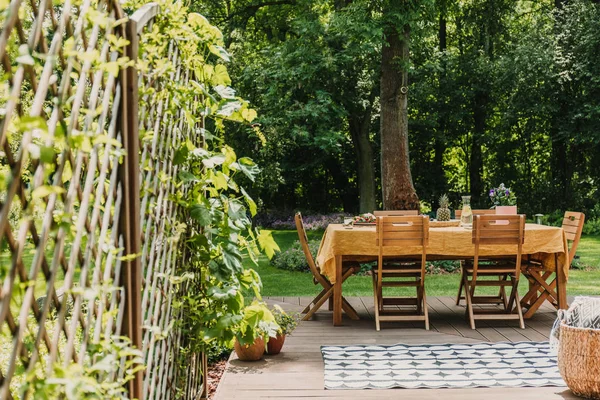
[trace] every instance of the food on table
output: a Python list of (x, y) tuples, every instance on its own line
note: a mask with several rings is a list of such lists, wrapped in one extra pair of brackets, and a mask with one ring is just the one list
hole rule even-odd
[(368, 223), (376, 223), (376, 218), (373, 214), (369, 213), (365, 213), (354, 217), (354, 222), (355, 224)]
[(439, 221), (449, 221), (451, 215), (449, 207), (449, 200), (447, 195), (443, 194), (439, 199), (439, 204), (440, 206), (437, 211), (436, 215), (436, 219)]

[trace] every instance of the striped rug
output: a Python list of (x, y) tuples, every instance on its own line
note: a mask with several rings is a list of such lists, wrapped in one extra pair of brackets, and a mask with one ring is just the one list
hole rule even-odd
[(400, 388), (458, 388), (481, 387), (521, 387), (566, 386), (558, 371), (556, 356), (551, 353), (548, 342), (530, 342), (508, 343), (495, 343), (424, 345), (388, 345), (321, 346), (321, 350), (325, 365), (325, 389), (377, 389)]

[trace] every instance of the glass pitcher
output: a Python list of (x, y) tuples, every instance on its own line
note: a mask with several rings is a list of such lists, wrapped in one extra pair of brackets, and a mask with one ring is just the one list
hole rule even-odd
[(471, 196), (462, 196), (462, 201), (463, 207), (462, 205), (461, 221), (461, 225), (466, 226), (464, 225), (468, 226), (472, 225), (473, 221), (473, 216), (471, 207), (470, 202)]

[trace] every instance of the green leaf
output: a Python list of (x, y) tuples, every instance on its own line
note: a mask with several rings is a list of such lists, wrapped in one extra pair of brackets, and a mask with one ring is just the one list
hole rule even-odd
[(202, 160), (202, 163), (208, 168), (213, 168), (218, 165), (220, 165), (225, 162), (225, 156), (221, 154), (216, 154), (206, 159)]
[(254, 201), (245, 190), (244, 188), (241, 188), (241, 191), (245, 200), (248, 205), (252, 218), (256, 215), (257, 211), (257, 206), (255, 202)]
[(235, 90), (228, 86), (220, 85), (218, 85), (213, 88), (217, 93), (221, 97), (224, 99), (234, 99), (236, 98), (235, 94)]
[(238, 247), (232, 244), (228, 244), (227, 246), (223, 247), (223, 261), (225, 265), (230, 271), (235, 272), (239, 271), (243, 269), (242, 264), (242, 257), (239, 251)]
[(253, 182), (254, 182), (256, 175), (261, 171), (258, 167), (251, 159), (246, 157), (243, 157), (238, 160), (237, 165), (240, 171), (245, 175)]
[(245, 211), (246, 211), (244, 206), (238, 201), (234, 199), (232, 199), (229, 204), (228, 213), (228, 214), (232, 220), (238, 220), (246, 217)]
[(231, 79), (225, 66), (221, 64), (217, 64), (214, 69), (213, 74), (211, 80), (211, 82), (214, 86), (219, 85), (230, 85), (231, 83)]
[(178, 178), (179, 178), (181, 182), (185, 183), (194, 182), (198, 182), (199, 180), (199, 178), (195, 175), (187, 171), (181, 171), (180, 173), (179, 171)]
[(257, 239), (261, 248), (265, 251), (266, 255), (270, 259), (274, 256), (275, 252), (281, 251), (279, 247), (272, 236), (272, 232), (268, 230), (261, 230), (259, 234)]
[(221, 171), (217, 171), (215, 175), (214, 176), (213, 181), (214, 185), (217, 190), (224, 190), (228, 188), (228, 181), (227, 176), (222, 173)]
[(54, 148), (49, 146), (40, 146), (40, 160), (44, 163), (51, 164), (54, 160), (54, 158), (56, 154)]
[(228, 52), (222, 47), (217, 45), (211, 44), (209, 47), (210, 52), (227, 62), (231, 61), (230, 60), (230, 56)]
[(203, 204), (193, 204), (190, 208), (190, 216), (197, 221), (200, 225), (205, 226), (210, 225), (211, 221), (211, 217), (210, 210)]
[(189, 149), (186, 143), (183, 143), (176, 151), (173, 160), (173, 164), (176, 165), (180, 165), (184, 163), (187, 159), (189, 154)]
[(65, 189), (61, 187), (57, 186), (43, 185), (41, 186), (36, 188), (32, 193), (32, 198), (34, 199), (38, 199), (46, 197), (53, 193), (56, 194), (60, 194), (65, 193)]

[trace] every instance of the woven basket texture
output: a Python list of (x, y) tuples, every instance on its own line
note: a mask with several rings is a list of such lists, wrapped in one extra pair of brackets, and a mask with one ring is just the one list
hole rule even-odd
[(600, 330), (596, 329), (580, 328), (571, 327), (563, 323), (560, 328), (560, 340), (558, 356), (558, 364), (561, 375), (564, 381), (574, 394), (584, 397), (594, 399), (600, 399)]

